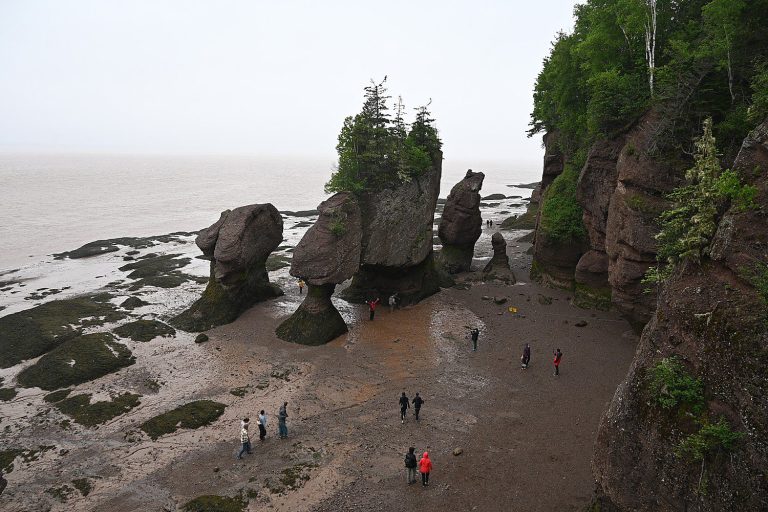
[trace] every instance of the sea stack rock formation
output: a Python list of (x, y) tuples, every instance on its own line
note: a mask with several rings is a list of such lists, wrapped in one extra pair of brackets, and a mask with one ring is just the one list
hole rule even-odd
[(445, 270), (452, 274), (469, 271), (474, 253), (474, 246), (481, 234), (482, 228), (482, 220), (479, 207), (481, 199), (480, 193), (485, 175), (481, 172), (475, 173), (470, 168), (462, 180), (453, 187), (447, 199), (439, 226), (438, 235), (443, 244), (440, 253), (440, 260)]
[(495, 232), (492, 237), (492, 245), (494, 253), (492, 258), (485, 267), (483, 271), (483, 280), (497, 280), (505, 282), (507, 284), (514, 284), (516, 281), (514, 274), (510, 268), (509, 262), (509, 258), (507, 254), (507, 244), (503, 236), (500, 232)]
[(373, 192), (366, 191), (358, 194), (362, 223), (362, 249), (359, 270), (350, 286), (340, 295), (349, 302), (360, 303), (371, 298), (380, 297), (383, 301), (392, 294), (397, 292), (403, 305), (414, 303), (439, 291), (441, 279), (433, 259), (432, 247), (434, 214), (439, 192), (442, 162), (442, 153), (438, 151), (429, 170), (419, 176), (398, 185)]
[(360, 266), (362, 231), (361, 212), (357, 201), (352, 194), (344, 192), (336, 194), (318, 206), (319, 217), (313, 226), (308, 230), (294, 250), (290, 272), (292, 276), (303, 279), (309, 285), (306, 298), (293, 315), (283, 322), (275, 331), (282, 340), (309, 345), (325, 344), (348, 330), (343, 319), (330, 300), (336, 285), (352, 277)]
[(277, 286), (270, 283), (265, 266), (266, 259), (282, 241), (283, 224), (281, 216), (272, 204), (255, 204), (224, 211), (218, 221), (211, 226), (200, 231), (196, 243), (206, 258), (211, 259), (211, 270), (209, 282), (201, 298), (188, 309), (171, 320), (172, 325), (187, 331), (197, 332), (234, 321), (245, 309), (260, 301), (282, 295), (282, 291)]
[[(705, 512), (747, 510), (766, 510), (768, 454), (768, 372), (765, 361), (768, 350), (768, 203), (768, 120), (747, 136), (733, 166), (741, 180), (757, 188), (756, 207), (731, 206), (718, 222), (717, 231), (701, 264), (687, 263), (678, 267), (661, 289), (656, 311), (644, 331), (634, 360), (625, 381), (618, 388), (600, 423), (593, 461), (593, 472), (597, 482), (600, 510), (640, 511), (653, 510), (664, 511), (697, 510)], [(650, 384), (661, 364), (665, 383), (671, 379), (693, 394), (679, 395), (680, 391)], [(662, 407), (659, 399), (672, 397), (672, 406)]]

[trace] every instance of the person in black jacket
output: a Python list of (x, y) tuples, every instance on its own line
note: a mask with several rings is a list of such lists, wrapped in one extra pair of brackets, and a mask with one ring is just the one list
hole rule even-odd
[(414, 410), (415, 418), (418, 422), (419, 418), (419, 415), (420, 409), (424, 401), (420, 396), (418, 392), (417, 392), (412, 402), (414, 406)]
[(405, 415), (406, 417), (406, 412), (409, 407), (410, 406), (408, 397), (407, 397), (405, 392), (403, 392), (401, 397), (400, 397), (399, 401), (401, 412), (401, 423), (404, 423)]
[(415, 455), (415, 447), (410, 447), (408, 452), (405, 456), (405, 464), (407, 476), (407, 480), (408, 486), (416, 482), (417, 464), (417, 459)]

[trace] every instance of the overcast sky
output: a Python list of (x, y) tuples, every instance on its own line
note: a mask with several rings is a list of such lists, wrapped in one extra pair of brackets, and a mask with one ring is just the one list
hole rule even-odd
[(401, 95), (409, 108), (431, 100), (447, 157), (529, 163), (541, 160), (540, 139), (526, 139), (534, 80), (558, 30), (571, 28), (574, 0), (426, 1), (313, 1), (69, 0), (0, 0), (0, 151), (39, 151), (288, 155), (327, 157), (332, 154), (343, 118), (360, 110), (363, 88), (371, 78), (387, 76), (391, 95)]

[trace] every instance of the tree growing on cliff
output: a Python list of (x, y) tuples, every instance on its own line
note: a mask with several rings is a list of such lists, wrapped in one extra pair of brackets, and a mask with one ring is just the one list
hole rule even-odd
[(427, 105), (417, 108), (415, 119), (409, 129), (404, 117), (405, 108), (400, 97), (396, 106), (394, 121), (390, 117), (385, 77), (380, 83), (373, 82), (365, 88), (365, 99), (361, 112), (344, 120), (337, 144), (338, 161), (337, 168), (324, 188), (328, 193), (346, 191), (356, 193), (394, 185), (408, 181), (420, 175), (439, 162), (442, 157), (440, 150), (442, 144)]

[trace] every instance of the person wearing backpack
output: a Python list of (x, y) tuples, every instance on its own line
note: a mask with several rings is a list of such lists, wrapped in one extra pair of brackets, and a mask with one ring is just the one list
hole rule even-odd
[(410, 447), (408, 452), (405, 456), (405, 464), (407, 476), (407, 480), (408, 486), (416, 482), (417, 460), (415, 454), (415, 447)]

